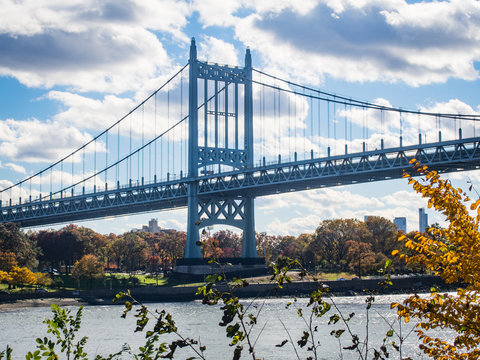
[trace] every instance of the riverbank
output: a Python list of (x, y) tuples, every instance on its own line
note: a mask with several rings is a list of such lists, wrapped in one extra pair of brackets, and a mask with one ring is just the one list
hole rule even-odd
[[(395, 294), (406, 293), (429, 292), (432, 287), (437, 287), (444, 291), (455, 290), (456, 286), (447, 286), (439, 277), (431, 276), (413, 276), (392, 279), (392, 285), (386, 287), (379, 285), (379, 279), (359, 279), (315, 282), (311, 281), (299, 281), (285, 284), (282, 289), (276, 289), (275, 284), (252, 283), (243, 288), (236, 289), (235, 294), (241, 298), (266, 297), (307, 296), (319, 288), (338, 296), (353, 296), (375, 292), (381, 294)], [(30, 293), (0, 294), (0, 311), (28, 307), (50, 306), (53, 302), (63, 306), (86, 305), (110, 305), (116, 294), (121, 290), (99, 289), (95, 290), (61, 291), (42, 293)], [(173, 287), (161, 286), (153, 287), (129, 288), (133, 297), (138, 301), (147, 303), (152, 302), (183, 302), (192, 301), (202, 298), (196, 294), (198, 286), (185, 286)], [(227, 287), (221, 284), (216, 287), (222, 291), (227, 291)]]

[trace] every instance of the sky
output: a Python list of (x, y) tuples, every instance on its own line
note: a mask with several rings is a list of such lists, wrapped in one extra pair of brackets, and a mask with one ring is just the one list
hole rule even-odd
[[(125, 114), (187, 62), (191, 37), (196, 37), (199, 59), (242, 66), (245, 49), (250, 47), (255, 68), (292, 81), (348, 97), (405, 108), (477, 114), (480, 110), (478, 95), (480, 88), (480, 2), (474, 0), (428, 1), (382, 0), (225, 0), (171, 1), (117, 0), (107, 1), (85, 0), (0, 0), (0, 188), (4, 188), (47, 166), (65, 154), (79, 147)], [(378, 215), (388, 218), (407, 217), (407, 231), (418, 229), (418, 208), (426, 206), (426, 201), (414, 192), (404, 179), (383, 182), (305, 191), (257, 198), (255, 210), (256, 231), (280, 235), (297, 235), (304, 232), (312, 233), (322, 220), (337, 218), (356, 218), (362, 220), (367, 215)], [(121, 233), (148, 223), (149, 218), (157, 218), (161, 227), (186, 230), (186, 209), (175, 210), (88, 221), (80, 223), (102, 233)], [(467, 189), (471, 181), (478, 190), (480, 176), (477, 171), (444, 175), (457, 186)], [(443, 217), (428, 209), (429, 222), (443, 222)]]

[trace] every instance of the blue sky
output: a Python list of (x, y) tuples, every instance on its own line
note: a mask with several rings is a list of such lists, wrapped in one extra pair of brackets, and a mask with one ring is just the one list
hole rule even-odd
[[(42, 0), (16, 1), (2, 0), (1, 4), (0, 29), (0, 187), (5, 187), (48, 165), (64, 154), (77, 148), (118, 119), (187, 62), (189, 44), (192, 36), (197, 39), (199, 58), (215, 62), (242, 65), (246, 46), (251, 48), (254, 67), (268, 73), (331, 92), (369, 101), (381, 101), (406, 109), (436, 109), (443, 112), (479, 112), (480, 2), (473, 0), (430, 1), (381, 0), (265, 0), (221, 1), (209, 0), (187, 1), (115, 1), (73, 0), (68, 2)], [(387, 182), (307, 191), (256, 199), (256, 229), (275, 234), (295, 234), (313, 232), (321, 220), (338, 217), (363, 219), (364, 215), (381, 215), (393, 220), (394, 216), (406, 216), (408, 231), (418, 228), (418, 209), (426, 204), (402, 179)], [(186, 210), (177, 210), (91, 221), (81, 223), (103, 233), (119, 233), (145, 224), (155, 216), (163, 227), (186, 230)], [(467, 187), (466, 179), (478, 184), (480, 176), (475, 172), (448, 175), (458, 186)], [(429, 211), (430, 220), (441, 222), (442, 218)]]

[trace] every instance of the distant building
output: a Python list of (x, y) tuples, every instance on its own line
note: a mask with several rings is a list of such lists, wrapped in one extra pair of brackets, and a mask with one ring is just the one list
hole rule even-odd
[(149, 221), (148, 225), (144, 225), (143, 224), (142, 229), (132, 229), (133, 232), (137, 232), (142, 231), (144, 232), (157, 233), (159, 232), (168, 233), (174, 230), (170, 229), (163, 229), (158, 226), (158, 219), (154, 218), (153, 218)]
[(406, 217), (395, 217), (393, 223), (398, 227), (396, 228), (400, 231), (402, 231), (405, 233), (407, 232), (406, 227)]
[(424, 232), (427, 227), (428, 229), (428, 216), (426, 213), (424, 208), (419, 208), (419, 230), (420, 232)]

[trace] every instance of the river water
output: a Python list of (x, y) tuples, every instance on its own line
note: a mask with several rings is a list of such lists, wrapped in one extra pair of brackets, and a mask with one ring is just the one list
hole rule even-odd
[[(252, 310), (261, 309), (258, 318), (258, 323), (252, 332), (252, 338), (257, 340), (255, 347), (257, 357), (263, 359), (297, 359), (290, 341), (282, 347), (275, 346), (291, 336), (295, 343), (299, 340), (307, 324), (297, 316), (297, 308), (304, 308), (303, 313), (308, 315), (307, 298), (301, 298), (287, 309), (286, 305), (291, 299), (244, 300), (243, 304), (250, 304)], [(115, 305), (85, 306), (79, 336), (89, 336), (86, 348), (90, 360), (97, 354), (106, 355), (119, 351), (126, 342), (135, 350), (146, 342), (143, 333), (134, 333), (135, 319), (132, 312), (124, 320), (120, 316), (124, 307)], [(165, 310), (171, 313), (182, 335), (196, 339), (206, 346), (205, 357), (209, 359), (232, 359), (234, 347), (228, 345), (230, 339), (225, 336), (225, 328), (218, 326), (222, 315), (220, 306), (208, 306), (196, 301), (181, 303), (155, 303), (147, 304), (149, 309)], [(345, 316), (352, 312), (356, 314), (350, 322), (352, 332), (358, 334), (361, 340), (365, 339), (367, 323), (369, 330), (369, 347), (379, 347), (391, 323), (395, 331), (405, 337), (412, 329), (413, 323), (399, 325), (394, 312), (390, 307), (390, 302), (400, 302), (406, 295), (383, 295), (376, 297), (367, 317), (364, 296), (348, 297), (335, 297), (334, 301)], [(36, 350), (35, 338), (47, 336), (46, 325), (41, 322), (52, 315), (50, 308), (24, 308), (20, 309), (0, 311), (0, 350), (4, 350), (7, 344), (13, 348), (13, 359), (24, 359), (27, 352)], [(319, 359), (358, 359), (358, 354), (341, 348), (351, 344), (345, 332), (339, 341), (330, 335), (330, 331), (346, 327), (342, 324), (328, 325), (328, 318), (334, 313), (332, 309), (327, 315), (320, 319), (316, 319), (314, 324), (318, 326), (317, 338), (320, 343)], [(414, 359), (425, 358), (418, 348), (416, 335), (412, 331), (405, 341), (402, 348), (403, 356), (410, 356)], [(174, 359), (186, 359), (194, 353), (186, 349), (179, 349)], [(297, 349), (300, 359), (306, 359), (309, 353), (304, 349)], [(241, 359), (251, 359), (246, 348)], [(398, 354), (391, 348), (391, 359), (399, 358)], [(122, 358), (128, 359), (133, 357), (126, 354)], [(67, 307), (75, 312), (78, 307)], [(399, 344), (397, 335), (392, 337)], [(172, 338), (165, 337), (165, 341)]]

